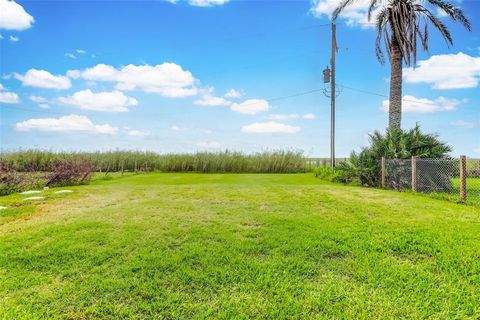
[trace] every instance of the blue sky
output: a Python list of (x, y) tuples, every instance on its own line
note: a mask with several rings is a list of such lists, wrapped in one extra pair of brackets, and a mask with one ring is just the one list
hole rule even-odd
[[(39, 148), (58, 150), (94, 150), (131, 149), (173, 152), (214, 151), (228, 149), (249, 152), (277, 149), (300, 149), (310, 156), (329, 157), (329, 101), (321, 91), (308, 92), (323, 88), (322, 71), (329, 62), (330, 48), (329, 13), (338, 1), (332, 0), (300, 1), (239, 1), (233, 0), (141, 1), (19, 1), (0, 0), (0, 140), (2, 149)], [(480, 1), (464, 0), (460, 4), (471, 20), (473, 31), (469, 32), (443, 18), (454, 36), (454, 46), (449, 49), (438, 33), (431, 29), (430, 53), (420, 53), (416, 69), (405, 69), (403, 128), (412, 128), (418, 121), (426, 132), (435, 132), (455, 149), (453, 154), (480, 157)], [(379, 65), (374, 52), (375, 30), (366, 24), (365, 7), (360, 0), (358, 5), (346, 11), (337, 28), (339, 50), (337, 58), (337, 82), (341, 88), (337, 103), (337, 155), (344, 156), (368, 143), (368, 132), (386, 127), (388, 114), (383, 111), (389, 88), (389, 65)]]

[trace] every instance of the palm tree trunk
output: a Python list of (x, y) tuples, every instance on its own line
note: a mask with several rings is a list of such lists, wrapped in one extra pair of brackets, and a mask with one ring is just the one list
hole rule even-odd
[(397, 41), (393, 35), (391, 45), (391, 74), (390, 87), (389, 110), (389, 129), (401, 129), (402, 98), (402, 54)]

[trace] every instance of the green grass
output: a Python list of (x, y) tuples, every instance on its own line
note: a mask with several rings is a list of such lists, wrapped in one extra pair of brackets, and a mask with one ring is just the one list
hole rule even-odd
[(0, 319), (39, 319), (54, 318), (77, 319), (198, 319), (205, 318), (240, 319), (261, 318), (266, 319), (307, 318), (330, 319), (386, 319), (399, 318), (422, 319), (478, 319), (480, 315), (480, 212), (478, 208), (412, 194), (326, 183), (307, 174), (268, 175), (238, 174), (165, 174), (154, 173), (95, 180), (91, 185), (72, 187), (74, 194), (53, 195), (52, 190), (45, 192), (45, 202), (25, 203), (20, 195), (0, 196), (0, 204), (12, 208), (0, 211)]

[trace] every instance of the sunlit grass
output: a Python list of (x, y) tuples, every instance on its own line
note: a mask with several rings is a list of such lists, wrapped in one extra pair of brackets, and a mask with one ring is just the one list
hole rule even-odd
[(0, 319), (152, 319), (239, 318), (284, 319), (288, 318), (353, 319), (387, 319), (400, 318), (423, 319), (476, 319), (480, 317), (480, 260), (478, 254), (480, 243), (480, 213), (476, 207), (457, 204), (408, 193), (340, 185), (323, 182), (309, 174), (272, 175), (256, 174), (164, 174), (153, 173), (96, 179), (91, 185), (71, 187), (72, 194), (54, 194), (52, 189), (41, 193), (47, 199), (39, 202), (24, 202), (19, 194), (0, 197), (0, 204), (10, 208), (0, 213)]

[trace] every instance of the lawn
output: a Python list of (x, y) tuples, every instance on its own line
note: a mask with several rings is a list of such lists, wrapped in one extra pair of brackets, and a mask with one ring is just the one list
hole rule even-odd
[(9, 208), (0, 212), (0, 319), (37, 319), (54, 318), (77, 319), (195, 319), (199, 318), (246, 319), (254, 318), (383, 319), (389, 318), (476, 319), (480, 318), (480, 211), (478, 207), (452, 203), (414, 194), (331, 184), (316, 179), (310, 174), (167, 174), (153, 173), (120, 177), (109, 180), (96, 180), (91, 185), (69, 188), (76, 192), (69, 194), (54, 194), (52, 189), (42, 193), (47, 198), (39, 202), (22, 201), (20, 195), (0, 196), (0, 204)]

